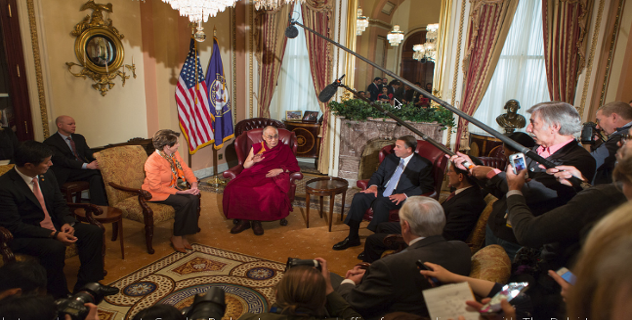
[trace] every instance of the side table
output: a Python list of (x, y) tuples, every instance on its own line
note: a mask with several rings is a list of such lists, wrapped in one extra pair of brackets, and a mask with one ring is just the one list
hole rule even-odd
[[(106, 206), (98, 206), (103, 210), (103, 214), (94, 217), (95, 219), (103, 224), (108, 223), (112, 223), (112, 237), (111, 241), (116, 241), (117, 237), (119, 237), (121, 250), (122, 259), (124, 259), (124, 239), (123, 234), (122, 215), (122, 211), (117, 208)], [(78, 208), (74, 212), (78, 219), (78, 220), (86, 222), (85, 213), (84, 209)]]
[(320, 196), (320, 217), (323, 218), (323, 196), (330, 195), (329, 225), (329, 232), (331, 232), (333, 212), (335, 195), (341, 193), (342, 195), (341, 220), (343, 220), (345, 199), (348, 186), (348, 181), (344, 179), (336, 177), (322, 177), (309, 180), (305, 185), (306, 195), (306, 225), (308, 229), (309, 227), (310, 195)]

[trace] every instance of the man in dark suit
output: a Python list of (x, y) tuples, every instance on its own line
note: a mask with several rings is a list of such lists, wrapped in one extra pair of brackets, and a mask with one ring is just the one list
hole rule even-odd
[(66, 182), (79, 181), (87, 181), (90, 185), (90, 202), (97, 205), (107, 205), (107, 198), (102, 178), (98, 164), (85, 140), (83, 136), (75, 133), (76, 125), (74, 119), (68, 116), (60, 116), (56, 119), (56, 123), (58, 131), (43, 142), (52, 148), (54, 152), (52, 160), (55, 165), (52, 169), (60, 186)]
[(374, 262), (366, 271), (357, 267), (349, 271), (337, 290), (341, 294), (354, 310), (358, 311), (365, 319), (376, 319), (388, 313), (398, 311), (407, 312), (422, 316), (428, 317), (428, 311), (421, 291), (431, 288), (430, 284), (419, 272), (416, 266), (416, 261), (436, 263), (454, 273), (462, 275), (469, 275), (471, 263), (471, 252), (467, 244), (461, 241), (446, 241), (441, 234), (445, 225), (445, 215), (441, 206), (437, 201), (431, 198), (420, 196), (415, 196), (408, 199), (399, 212), (400, 223), (403, 237), (409, 247), (400, 253), (387, 256)]
[(376, 77), (375, 79), (374, 77), (373, 83), (368, 86), (367, 90), (370, 94), (370, 98), (368, 98), (372, 101), (376, 101), (379, 94), (380, 94), (381, 90), (381, 79), (380, 77)]
[[(446, 223), (442, 235), (447, 240), (455, 240), (466, 241), (474, 228), (482, 211), (483, 211), (486, 205), (484, 198), (477, 184), (467, 171), (462, 170), (453, 165), (451, 165), (447, 173), (449, 187), (455, 189), (442, 204), (446, 218)], [(364, 251), (357, 258), (367, 262), (373, 262), (379, 259), (385, 250), (390, 249), (397, 249), (393, 247), (390, 248), (384, 245), (384, 238), (390, 234), (401, 234), (401, 228), (399, 222), (385, 222), (378, 225), (376, 233), (366, 238)]]
[(622, 101), (616, 101), (605, 104), (596, 111), (597, 128), (602, 130), (608, 137), (607, 141), (592, 149), (591, 154), (596, 161), (596, 174), (591, 184), (607, 184), (612, 182), (612, 175), (616, 162), (615, 155), (618, 149), (622, 137), (628, 134), (628, 130), (632, 127), (632, 106)]
[[(68, 290), (65, 276), (63, 271), (66, 246), (76, 242), (78, 247), (81, 265), (75, 290), (88, 283), (102, 280), (104, 275), (102, 255), (103, 235), (102, 229), (96, 226), (77, 222), (71, 214), (59, 189), (54, 175), (47, 170), (51, 165), (52, 150), (42, 143), (34, 141), (26, 141), (19, 146), (15, 155), (16, 167), (0, 177), (0, 225), (8, 229), (15, 238), (9, 243), (12, 251), (38, 257), (40, 262), (47, 272), (47, 284), (48, 292), (57, 298), (67, 296)], [(112, 287), (105, 287), (106, 294), (115, 294), (119, 290)]]
[(370, 231), (375, 231), (379, 223), (388, 221), (389, 210), (399, 209), (408, 197), (434, 191), (434, 180), (432, 176), (432, 163), (428, 160), (415, 153), (417, 146), (417, 140), (412, 136), (403, 136), (397, 140), (394, 149), (394, 153), (387, 155), (369, 181), (369, 187), (354, 196), (350, 210), (345, 222), (350, 228), (348, 237), (333, 246), (333, 250), (342, 250), (361, 244), (358, 233), (359, 227), (366, 210), (373, 207), (373, 218), (368, 227)]

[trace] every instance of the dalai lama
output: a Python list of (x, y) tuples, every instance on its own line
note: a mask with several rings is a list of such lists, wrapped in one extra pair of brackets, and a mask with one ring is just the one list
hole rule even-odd
[(273, 221), (287, 217), (291, 209), (291, 205), (288, 196), (288, 192), (290, 188), (290, 173), (300, 171), (296, 157), (289, 146), (279, 142), (278, 131), (275, 127), (269, 126), (263, 129), (263, 143), (253, 145), (243, 165), (244, 169), (236, 178), (229, 182), (223, 194), (223, 207), (224, 213), (228, 219), (240, 219), (239, 223), (230, 230), (234, 234), (244, 231), (252, 226), (255, 235), (263, 235), (262, 221)]

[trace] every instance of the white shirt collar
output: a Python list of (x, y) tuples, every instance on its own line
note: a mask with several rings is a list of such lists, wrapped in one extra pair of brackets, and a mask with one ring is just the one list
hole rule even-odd
[(409, 247), (413, 245), (415, 243), (424, 239), (426, 238), (424, 237), (420, 237), (416, 238), (410, 241), (408, 245)]
[(16, 171), (29, 187), (32, 187), (32, 182), (33, 178), (37, 177), (37, 175), (33, 177), (30, 177), (24, 174), (16, 167), (15, 169)]
[(404, 160), (404, 167), (406, 167), (408, 163), (412, 158), (415, 153), (413, 152), (412, 154), (405, 158), (401, 158)]
[(57, 133), (62, 137), (65, 142), (67, 138), (71, 137), (71, 135), (65, 136), (67, 135), (62, 134), (59, 130)]
[(455, 196), (456, 195), (469, 188), (473, 186), (470, 186), (466, 187), (457, 189), (453, 192), (455, 192)]

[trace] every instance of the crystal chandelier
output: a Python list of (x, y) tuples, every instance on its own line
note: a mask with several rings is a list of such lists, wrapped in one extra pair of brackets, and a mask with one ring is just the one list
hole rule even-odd
[(404, 32), (399, 30), (400, 29), (399, 25), (394, 25), (393, 29), (387, 36), (387, 38), (392, 46), (397, 46), (403, 41), (404, 37)]
[(306, 1), (304, 0), (252, 0), (254, 1), (254, 5), (256, 10), (274, 10), (285, 4), (290, 4), (296, 2), (302, 4)]
[(439, 24), (429, 24), (426, 29), (427, 29), (426, 39), (426, 43), (422, 44), (417, 44), (413, 46), (413, 58), (423, 63), (429, 61), (436, 62), (436, 41), (438, 32)]
[(369, 24), (368, 18), (367, 17), (362, 15), (362, 13), (363, 13), (361, 8), (358, 8), (357, 12), (356, 29), (356, 35), (359, 36), (365, 31)]
[(228, 7), (233, 7), (237, 0), (161, 0), (165, 3), (170, 4), (172, 8), (179, 11), (180, 15), (188, 17), (191, 22), (198, 23), (202, 21), (207, 23), (209, 16), (213, 17), (217, 16), (218, 12), (223, 12)]

